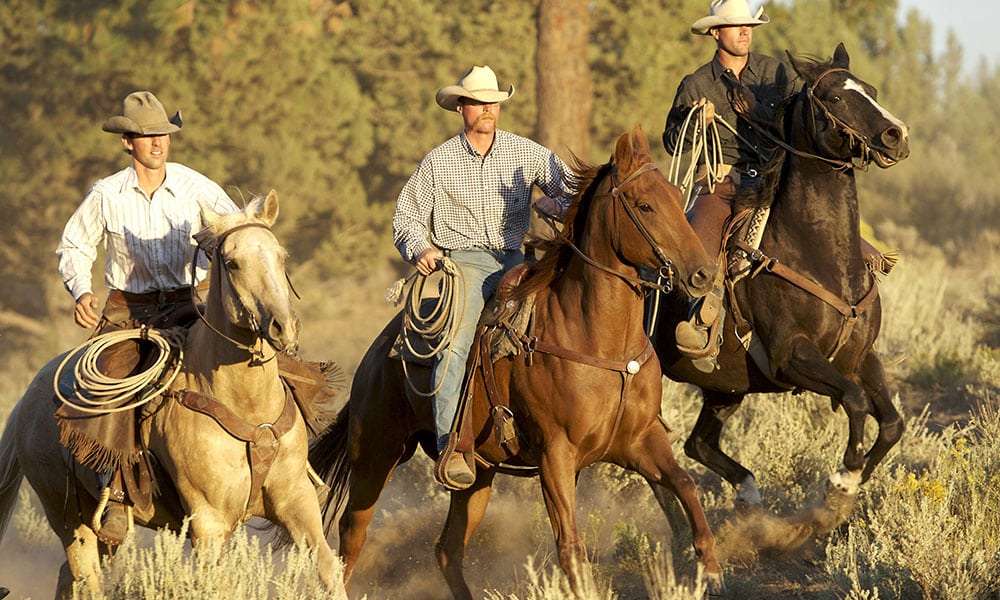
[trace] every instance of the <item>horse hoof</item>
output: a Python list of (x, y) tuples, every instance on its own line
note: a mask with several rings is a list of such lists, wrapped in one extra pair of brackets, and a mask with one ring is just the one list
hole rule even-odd
[(849, 471), (841, 470), (832, 474), (829, 478), (827, 486), (828, 491), (832, 491), (849, 496), (855, 496), (860, 489), (861, 475), (860, 471)]
[(705, 574), (706, 586), (705, 598), (722, 598), (725, 594), (725, 585), (723, 573), (717, 573), (715, 574)]

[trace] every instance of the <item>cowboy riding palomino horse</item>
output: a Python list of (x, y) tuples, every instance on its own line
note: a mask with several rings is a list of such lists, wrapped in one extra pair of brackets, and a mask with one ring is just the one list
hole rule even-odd
[[(155, 459), (160, 494), (151, 496), (149, 507), (135, 506), (134, 517), (138, 524), (152, 528), (166, 526), (180, 530), (184, 517), (190, 517), (190, 535), (196, 546), (221, 540), (251, 516), (261, 516), (285, 528), (291, 538), (316, 550), (320, 578), (330, 588), (341, 589), (337, 559), (325, 540), (316, 490), (307, 472), (308, 439), (305, 423), (280, 378), (275, 354), (296, 346), (300, 324), (290, 305), (290, 289), (285, 270), (286, 253), (270, 230), (278, 214), (277, 195), (273, 191), (265, 198), (255, 198), (244, 211), (221, 216), (202, 206), (205, 228), (198, 235), (199, 245), (212, 257), (211, 281), (202, 318), (192, 325), (184, 341), (178, 373), (164, 396), (146, 406), (141, 428), (146, 449)], [(67, 560), (60, 570), (57, 597), (72, 598), (74, 582), (86, 579), (94, 592), (100, 589), (100, 558), (109, 552), (100, 544), (91, 517), (98, 508), (96, 489), (60, 443), (60, 428), (53, 414), (59, 402), (52, 383), (64, 354), (43, 367), (13, 410), (0, 440), (0, 536), (10, 521), (22, 477), (26, 478), (40, 499), (49, 524), (63, 543)]]
[[(830, 397), (833, 409), (843, 408), (848, 420), (849, 439), (841, 470), (830, 476), (829, 489), (851, 498), (902, 435), (904, 424), (893, 403), (878, 354), (873, 347), (881, 325), (881, 307), (875, 278), (863, 257), (855, 167), (873, 162), (884, 169), (909, 156), (907, 126), (876, 102), (876, 90), (849, 71), (849, 55), (841, 43), (830, 61), (820, 64), (788, 57), (805, 85), (783, 108), (778, 132), (759, 130), (776, 144), (777, 156), (766, 169), (769, 188), (758, 196), (769, 201), (769, 215), (759, 239), (747, 242), (740, 225), (757, 213), (757, 205), (733, 217), (728, 244), (727, 306), (717, 370), (705, 374), (678, 352), (674, 336), (675, 325), (687, 317), (687, 299), (670, 297), (655, 324), (654, 343), (666, 376), (698, 386), (703, 392), (703, 407), (684, 448), (688, 455), (713, 470), (736, 488), (738, 505), (758, 506), (762, 502), (753, 474), (720, 449), (721, 430), (748, 393), (806, 390)], [(878, 433), (870, 450), (864, 447), (864, 424), (869, 415), (878, 423)]]
[[(470, 356), (472, 365), (465, 409), (461, 411), (462, 450), (478, 464), (475, 482), (466, 490), (452, 492), (448, 516), (436, 548), (437, 559), (454, 598), (472, 598), (462, 572), (465, 547), (486, 511), (494, 475), (527, 466), (526, 474), (539, 474), (543, 497), (556, 540), (559, 562), (576, 591), (580, 586), (578, 568), (586, 559), (575, 516), (577, 473), (597, 461), (610, 462), (643, 475), (652, 485), (666, 488), (680, 499), (693, 532), (693, 545), (709, 576), (721, 586), (721, 570), (714, 553), (714, 539), (693, 481), (673, 457), (667, 426), (660, 417), (662, 375), (642, 325), (644, 289), (651, 284), (639, 277), (640, 266), (658, 270), (693, 296), (702, 296), (709, 290), (715, 267), (681, 214), (679, 190), (670, 184), (652, 163), (645, 134), (639, 127), (619, 137), (612, 161), (598, 168), (578, 166), (579, 191), (567, 214), (563, 236), (552, 242), (537, 265), (516, 267), (528, 271), (519, 285), (505, 278), (493, 307), (530, 311), (531, 330), (513, 328), (507, 318), (493, 319), (488, 305)], [(430, 403), (411, 389), (401, 361), (389, 357), (403, 319), (402, 312), (383, 330), (362, 359), (355, 376), (349, 401), (329, 431), (313, 444), (310, 459), (332, 488), (325, 514), (330, 520), (346, 494), (346, 508), (340, 520), (340, 551), (349, 580), (361, 550), (380, 494), (396, 467), (410, 458), (419, 444), (431, 458), (436, 454)], [(429, 368), (412, 363), (407, 368), (418, 389), (428, 389)], [(498, 336), (510, 339), (517, 350), (498, 359), (489, 351)]]

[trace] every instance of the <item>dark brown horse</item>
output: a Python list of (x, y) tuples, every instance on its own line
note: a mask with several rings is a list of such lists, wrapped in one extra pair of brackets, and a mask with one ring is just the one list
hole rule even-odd
[[(612, 161), (598, 168), (578, 167), (581, 189), (567, 214), (563, 240), (557, 240), (518, 288), (514, 297), (534, 297), (532, 349), (474, 370), (469, 418), (479, 460), (476, 482), (467, 490), (452, 493), (449, 514), (435, 551), (445, 578), (455, 598), (472, 598), (462, 572), (464, 549), (486, 511), (493, 479), (501, 463), (536, 467), (562, 566), (576, 590), (579, 583), (575, 569), (585, 558), (575, 516), (576, 476), (581, 469), (597, 461), (610, 462), (639, 473), (652, 484), (665, 487), (680, 499), (693, 532), (694, 546), (709, 575), (720, 580), (720, 568), (714, 553), (714, 539), (691, 477), (675, 462), (666, 425), (660, 418), (661, 372), (642, 324), (644, 280), (639, 277), (640, 266), (672, 272), (672, 281), (692, 295), (703, 296), (709, 288), (715, 267), (682, 216), (679, 193), (652, 164), (645, 134), (638, 127), (619, 138)], [(380, 493), (396, 467), (410, 458), (419, 444), (433, 458), (433, 423), (429, 401), (412, 393), (404, 378), (402, 363), (389, 357), (391, 345), (399, 332), (401, 316), (385, 328), (365, 354), (356, 373), (349, 402), (327, 434), (314, 444), (310, 459), (332, 487), (327, 519), (346, 494), (346, 508), (340, 521), (340, 551), (349, 579), (360, 552)], [(494, 436), (493, 406), (508, 406), (517, 432), (517, 439), (501, 445)], [(419, 368), (419, 382), (427, 389), (428, 368)], [(491, 374), (489, 396), (482, 374)], [(415, 365), (408, 367), (411, 376), (418, 372)]]
[[(841, 43), (831, 60), (822, 64), (790, 58), (805, 87), (784, 106), (781, 130), (772, 135), (780, 155), (773, 166), (770, 214), (757, 250), (750, 255), (751, 273), (728, 286), (731, 290), (718, 369), (710, 375), (697, 370), (675, 348), (674, 331), (678, 320), (687, 318), (687, 299), (673, 298), (661, 312), (653, 339), (664, 373), (673, 379), (691, 383), (703, 390), (703, 408), (685, 446), (686, 453), (722, 476), (738, 490), (737, 503), (755, 505), (762, 502), (752, 473), (720, 450), (719, 442), (724, 424), (749, 393), (807, 390), (830, 397), (834, 409), (843, 408), (848, 419), (849, 437), (842, 470), (829, 478), (833, 489), (852, 496), (902, 435), (903, 421), (893, 405), (879, 357), (872, 347), (880, 330), (881, 311), (876, 282), (863, 257), (854, 166), (874, 162), (884, 169), (909, 155), (907, 126), (877, 103), (875, 89), (848, 71), (849, 56)], [(869, 415), (878, 423), (878, 435), (867, 454), (863, 443), (864, 424)], [(752, 331), (749, 353), (738, 338)]]

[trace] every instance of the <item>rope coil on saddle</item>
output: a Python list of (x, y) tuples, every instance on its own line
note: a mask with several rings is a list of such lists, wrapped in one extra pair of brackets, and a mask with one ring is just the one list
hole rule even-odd
[[(431, 277), (415, 272), (406, 278), (397, 281), (386, 291), (385, 301), (397, 305), (403, 300), (403, 291), (406, 287), (403, 320), (399, 336), (408, 352), (415, 358), (430, 359), (450, 347), (459, 324), (456, 315), (464, 314), (466, 301), (463, 293), (458, 296), (462, 304), (459, 310), (454, 310), (456, 289), (465, 289), (464, 277), (460, 268), (450, 257), (444, 257), (440, 262), (441, 278), (437, 298), (425, 316), (421, 310), (425, 287)], [(407, 366), (408, 361), (404, 359), (402, 363), (406, 382), (412, 391), (421, 397), (430, 397), (440, 391), (444, 378), (430, 391), (419, 390), (413, 382)], [(445, 372), (452, 353), (446, 352), (443, 368)], [(416, 339), (423, 341), (428, 350), (417, 349)]]
[[(79, 412), (96, 415), (101, 415), (127, 411), (143, 405), (159, 395), (171, 385), (181, 369), (185, 334), (183, 328), (159, 329), (141, 328), (112, 331), (91, 338), (70, 351), (57, 367), (53, 379), (53, 388), (56, 395), (63, 404)], [(154, 362), (142, 372), (123, 378), (110, 377), (104, 374), (98, 366), (99, 356), (112, 345), (133, 339), (139, 339), (151, 341), (158, 351)], [(59, 385), (60, 377), (68, 362), (80, 351), (84, 351), (74, 367), (74, 396), (72, 400), (64, 396)], [(134, 401), (119, 405), (122, 401), (135, 396)]]

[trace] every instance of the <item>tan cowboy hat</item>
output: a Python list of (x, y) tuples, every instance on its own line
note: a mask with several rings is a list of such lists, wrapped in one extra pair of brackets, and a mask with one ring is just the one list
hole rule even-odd
[(504, 102), (516, 92), (513, 83), (506, 92), (499, 90), (496, 75), (489, 66), (474, 66), (463, 74), (456, 85), (447, 86), (438, 90), (436, 94), (436, 102), (443, 108), (450, 111), (455, 110), (459, 98), (468, 98), (484, 103)]
[(128, 95), (123, 102), (122, 114), (110, 117), (106, 120), (102, 126), (103, 131), (114, 133), (131, 133), (143, 135), (160, 135), (173, 133), (179, 131), (183, 125), (179, 110), (173, 117), (168, 118), (165, 109), (158, 99), (150, 91), (137, 91)]
[(711, 28), (721, 26), (736, 26), (745, 25), (754, 26), (769, 23), (769, 17), (763, 14), (763, 7), (758, 8), (756, 14), (751, 14), (747, 0), (713, 0), (710, 5), (710, 15), (700, 19), (691, 26), (691, 32), (700, 35), (707, 35)]

